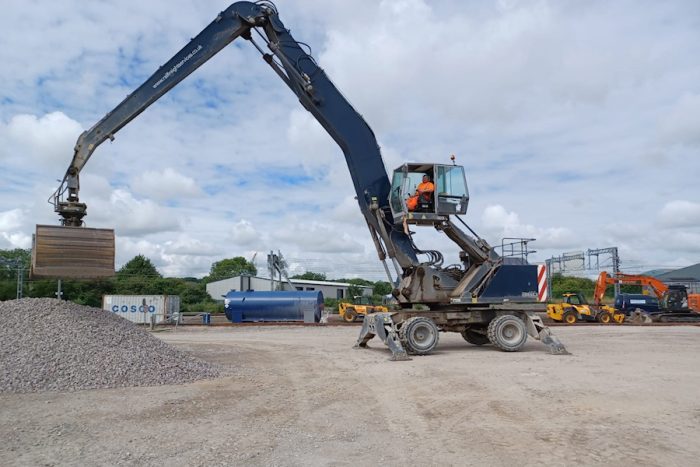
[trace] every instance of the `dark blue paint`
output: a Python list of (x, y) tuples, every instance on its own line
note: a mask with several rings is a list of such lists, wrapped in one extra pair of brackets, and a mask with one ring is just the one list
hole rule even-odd
[(501, 302), (504, 298), (522, 301), (536, 301), (538, 293), (537, 270), (537, 265), (511, 265), (505, 264), (500, 267), (480, 298), (482, 300), (488, 302), (490, 298)]

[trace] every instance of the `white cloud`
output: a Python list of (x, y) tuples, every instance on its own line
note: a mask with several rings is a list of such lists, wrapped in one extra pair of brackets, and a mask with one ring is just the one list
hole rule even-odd
[(167, 254), (194, 256), (214, 256), (222, 254), (222, 250), (219, 246), (210, 244), (188, 236), (184, 235), (173, 241), (164, 242), (163, 251)]
[(669, 227), (700, 227), (700, 203), (683, 200), (675, 200), (666, 203), (661, 210), (659, 214), (659, 219), (662, 225)]
[(674, 143), (694, 145), (700, 144), (700, 94), (684, 94), (678, 101), (662, 122), (662, 134), (665, 140), (672, 144)]
[(234, 224), (231, 229), (229, 236), (230, 240), (236, 248), (249, 248), (257, 246), (262, 246), (264, 249), (264, 245), (260, 245), (261, 235), (250, 222), (244, 219), (242, 219)]
[(575, 247), (580, 241), (568, 227), (539, 227), (529, 224), (522, 224), (517, 213), (508, 211), (501, 205), (487, 206), (482, 215), (482, 224), (494, 237), (499, 238), (511, 237), (512, 238), (533, 238), (537, 239), (537, 247), (550, 249), (557, 248), (565, 249)]
[[(355, 237), (350, 233), (341, 228), (323, 223), (313, 222), (309, 222), (288, 224), (285, 228), (278, 230), (271, 234), (271, 239), (286, 248), (288, 244), (301, 251), (313, 253), (330, 253), (334, 254), (345, 253), (361, 253), (365, 251), (365, 246)], [(366, 240), (369, 240), (369, 234), (366, 234)]]
[(23, 233), (16, 233), (0, 232), (0, 248), (13, 249), (19, 248), (22, 249), (27, 249), (31, 247), (31, 237)]
[(161, 206), (149, 200), (141, 200), (134, 198), (132, 194), (122, 189), (115, 189), (107, 200), (97, 198), (88, 208), (88, 219), (94, 221), (102, 227), (113, 226), (115, 230), (115, 234), (119, 236), (136, 237), (152, 234), (177, 231), (181, 229), (180, 220), (174, 212)]
[[(76, 139), (82, 131), (81, 125), (58, 110), (38, 117), (36, 115), (22, 114), (13, 116), (7, 124), (0, 123), (0, 138), (4, 143), (0, 149), (0, 160), (24, 170), (34, 170), (47, 165), (52, 168), (57, 168), (63, 166), (65, 170), (72, 154)], [(56, 173), (57, 177), (64, 174)]]
[(147, 171), (135, 177), (130, 185), (134, 192), (163, 201), (164, 200), (178, 199), (186, 197), (199, 197), (202, 193), (195, 179), (182, 174), (169, 167), (159, 171)]
[(0, 212), (0, 231), (7, 232), (7, 231), (14, 230), (18, 228), (22, 225), (24, 216), (20, 209), (13, 209), (8, 211)]
[(8, 211), (0, 212), (0, 248), (12, 249), (19, 248), (29, 248), (31, 245), (31, 236), (27, 233), (20, 231), (25, 221), (25, 214), (19, 209), (13, 209)]

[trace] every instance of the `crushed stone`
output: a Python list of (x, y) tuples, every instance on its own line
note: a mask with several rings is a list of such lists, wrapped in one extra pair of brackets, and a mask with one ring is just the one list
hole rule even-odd
[(174, 348), (151, 335), (148, 331), (129, 321), (104, 310), (50, 298), (26, 298), (0, 302), (0, 392), (74, 391), (88, 389), (179, 384), (217, 377), (220, 373), (215, 366)]

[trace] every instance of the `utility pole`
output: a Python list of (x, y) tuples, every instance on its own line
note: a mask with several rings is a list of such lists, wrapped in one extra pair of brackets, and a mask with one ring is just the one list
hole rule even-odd
[(22, 263), (20, 259), (11, 259), (0, 258), (0, 265), (7, 266), (11, 268), (14, 267), (17, 269), (16, 297), (18, 299), (23, 298), (23, 270)]
[(17, 270), (17, 279), (16, 298), (19, 299), (23, 298), (23, 269), (22, 267), (18, 265)]
[(551, 298), (553, 297), (552, 286), (552, 260), (550, 259), (545, 260), (546, 267), (547, 293), (548, 297)]
[(61, 279), (58, 279), (57, 284), (57, 291), (56, 293), (57, 299), (61, 300), (62, 298), (63, 293), (62, 292), (62, 283)]
[(271, 291), (275, 291), (275, 264), (274, 253), (275, 252), (271, 251), (268, 255), (268, 268), (270, 276), (271, 286)]
[[(620, 260), (617, 247), (609, 247), (607, 248), (593, 249), (589, 249), (587, 253), (589, 260), (589, 270), (591, 267), (591, 257), (594, 256), (596, 257), (596, 269), (600, 271), (599, 256), (602, 254), (611, 254), (611, 259), (613, 272), (616, 276), (620, 271)], [(615, 282), (614, 287), (614, 291), (616, 296), (620, 294), (620, 284), (617, 282)]]
[(268, 255), (268, 267), (270, 272), (271, 284), (271, 290), (275, 291), (275, 282), (278, 281), (280, 285), (280, 289), (284, 291), (283, 284), (283, 278), (289, 286), (291, 291), (296, 289), (290, 280), (286, 271), (287, 265), (280, 250), (276, 255), (272, 250)]

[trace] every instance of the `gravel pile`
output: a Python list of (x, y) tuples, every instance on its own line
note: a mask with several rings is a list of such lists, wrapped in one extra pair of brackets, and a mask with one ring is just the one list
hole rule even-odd
[(210, 364), (173, 348), (127, 320), (103, 310), (48, 298), (30, 298), (0, 302), (0, 392), (70, 391), (86, 389), (160, 385), (185, 383), (218, 376), (218, 370)]

